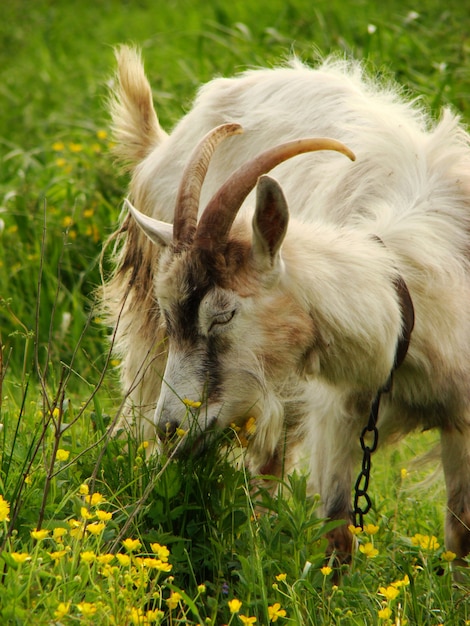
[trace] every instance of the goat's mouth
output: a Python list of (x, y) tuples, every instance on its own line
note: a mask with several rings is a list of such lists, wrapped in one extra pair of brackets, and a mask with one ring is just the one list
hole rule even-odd
[(221, 431), (217, 424), (217, 418), (213, 417), (209, 422), (206, 428), (203, 430), (197, 427), (187, 430), (181, 427), (173, 428), (171, 433), (165, 432), (159, 435), (164, 447), (167, 451), (169, 456), (180, 460), (184, 456), (197, 457), (203, 453)]

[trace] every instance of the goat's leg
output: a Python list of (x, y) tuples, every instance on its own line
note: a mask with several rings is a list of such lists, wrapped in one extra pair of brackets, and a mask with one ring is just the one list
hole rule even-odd
[(457, 555), (456, 564), (464, 565), (463, 557), (467, 556), (470, 552), (470, 425), (462, 428), (451, 428), (443, 430), (441, 434), (442, 454), (442, 459), (445, 477), (447, 493), (447, 511), (445, 531), (446, 541), (446, 547)]

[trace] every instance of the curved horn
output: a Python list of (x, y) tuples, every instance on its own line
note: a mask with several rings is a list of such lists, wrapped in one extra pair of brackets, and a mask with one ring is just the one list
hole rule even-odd
[(181, 243), (190, 242), (196, 229), (198, 210), (201, 190), (213, 152), (219, 143), (226, 137), (243, 132), (242, 128), (239, 124), (229, 123), (214, 128), (202, 138), (195, 148), (184, 170), (177, 196), (174, 220), (174, 243)]
[(354, 162), (355, 154), (341, 142), (328, 138), (308, 138), (291, 141), (272, 148), (262, 153), (236, 170), (211, 199), (200, 219), (195, 238), (195, 245), (208, 249), (212, 249), (226, 242), (229, 232), (240, 206), (256, 184), (259, 177), (284, 161), (303, 153), (322, 150), (334, 150), (347, 156)]

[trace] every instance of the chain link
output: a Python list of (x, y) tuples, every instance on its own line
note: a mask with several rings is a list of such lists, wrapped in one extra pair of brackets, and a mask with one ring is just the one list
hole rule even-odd
[[(371, 460), (372, 453), (377, 449), (379, 437), (377, 423), (381, 397), (383, 393), (390, 391), (391, 385), (391, 376), (386, 384), (378, 392), (372, 404), (369, 416), (368, 424), (363, 429), (360, 436), (360, 442), (363, 453), (362, 463), (362, 467), (357, 478), (354, 488), (354, 505), (353, 509), (354, 519), (354, 525), (363, 529), (364, 521), (364, 516), (370, 511), (372, 504), (371, 498), (368, 493), (372, 461)], [(365, 504), (360, 503), (361, 498)]]

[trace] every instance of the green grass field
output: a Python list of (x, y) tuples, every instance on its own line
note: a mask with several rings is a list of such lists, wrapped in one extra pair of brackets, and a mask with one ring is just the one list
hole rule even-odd
[(338, 588), (323, 560), (325, 523), (315, 517), (316, 500), (305, 497), (306, 478), (297, 476), (278, 486), (283, 498), (251, 493), (248, 476), (214, 451), (210, 459), (178, 462), (145, 458), (145, 443), (109, 441), (106, 428), (119, 410), (121, 401), (115, 362), (109, 352), (107, 332), (94, 309), (94, 293), (100, 282), (99, 261), (103, 243), (116, 225), (127, 182), (112, 161), (105, 101), (108, 83), (114, 70), (113, 46), (127, 41), (141, 45), (161, 122), (168, 131), (189, 107), (197, 86), (216, 75), (229, 75), (247, 67), (276, 64), (293, 52), (309, 63), (320, 53), (339, 52), (363, 59), (372, 71), (395, 77), (412, 96), (419, 96), (438, 117), (441, 106), (451, 105), (470, 121), (470, 13), (462, 0), (406, 2), (274, 0), (268, 1), (118, 0), (9, 0), (0, 5), (0, 570), (0, 625), (39, 624), (213, 624), (376, 625), (470, 625), (469, 579), (456, 585), (451, 576), (452, 557), (443, 546), (444, 489), (440, 476), (428, 486), (420, 484), (435, 467), (413, 466), (411, 459), (433, 446), (437, 434), (416, 435), (375, 455), (371, 489), (373, 506), (348, 573)]

